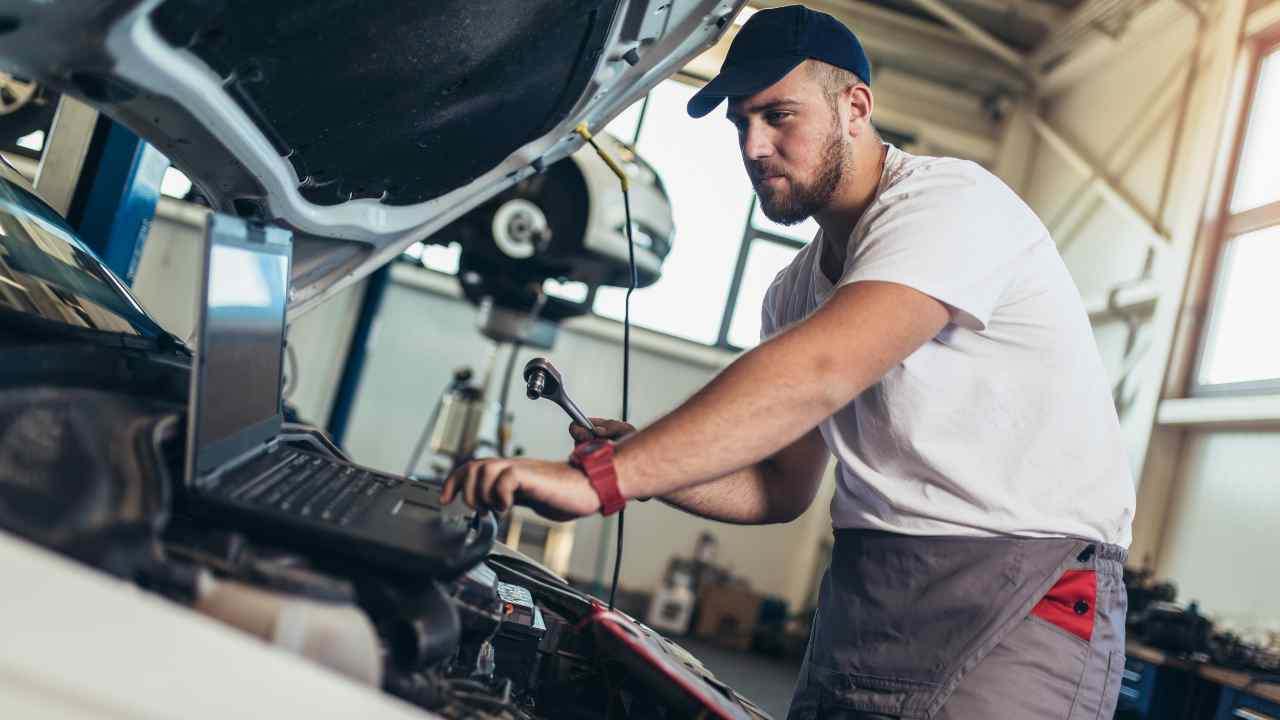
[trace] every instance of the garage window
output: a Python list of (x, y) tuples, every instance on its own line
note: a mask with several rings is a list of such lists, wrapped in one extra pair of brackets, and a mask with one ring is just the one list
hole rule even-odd
[[(714, 119), (692, 120), (684, 108), (698, 88), (680, 81), (666, 80), (650, 93), (636, 144), (637, 152), (657, 170), (669, 196), (676, 228), (671, 251), (663, 265), (662, 277), (651, 287), (634, 292), (630, 313), (634, 324), (709, 345), (718, 345), (729, 290), (734, 280), (734, 261), (741, 243), (753, 193), (741, 161), (734, 132), (727, 121)], [(603, 288), (597, 293), (595, 312), (616, 319), (622, 319), (625, 289)]]
[[(734, 132), (726, 120), (692, 120), (684, 109), (697, 87), (676, 78), (664, 81), (613, 120), (605, 130), (629, 143), (659, 172), (670, 199), (676, 227), (672, 251), (665, 261), (661, 279), (651, 287), (637, 290), (632, 298), (631, 314), (634, 325), (701, 344), (735, 350), (752, 347), (758, 342), (760, 306), (770, 281), (818, 230), (813, 220), (789, 227), (770, 222), (754, 204), (754, 194), (742, 166)], [(404, 258), (441, 273), (457, 273), (459, 248), (416, 244), (406, 251)], [(620, 321), (623, 317), (625, 289), (605, 287), (598, 289), (593, 308), (595, 314)], [(584, 297), (585, 286), (573, 288), (548, 280), (547, 292), (564, 297)]]
[(792, 261), (801, 245), (791, 242), (782, 242), (765, 235), (756, 235), (745, 244), (739, 261), (742, 265), (731, 294), (730, 311), (725, 318), (727, 344), (734, 347), (745, 348), (755, 345), (759, 339), (761, 327), (761, 308), (766, 291), (778, 273)]
[[(637, 326), (704, 345), (734, 350), (751, 348), (758, 343), (761, 301), (773, 278), (817, 232), (817, 223), (811, 219), (791, 227), (768, 220), (754, 201), (754, 194), (742, 165), (734, 130), (724, 118), (689, 119), (684, 108), (697, 87), (678, 77), (664, 81), (613, 120), (604, 130), (635, 146), (639, 154), (658, 171), (669, 195), (677, 232), (658, 283), (635, 292), (632, 299), (632, 322)], [(413, 246), (405, 258), (441, 272), (456, 273), (458, 261), (457, 245), (447, 248)], [(593, 309), (599, 316), (622, 320), (625, 289), (605, 287), (598, 289)], [(547, 292), (564, 297), (584, 298), (586, 286), (570, 288), (548, 280)], [(886, 141), (911, 150), (916, 138), (881, 127), (880, 133)]]
[(1212, 302), (1202, 341), (1195, 386), (1196, 394), (1235, 392), (1274, 392), (1280, 389), (1280, 324), (1274, 315), (1280, 306), (1280, 285), (1276, 281), (1276, 269), (1280, 267), (1280, 174), (1276, 170), (1275, 158), (1280, 157), (1280, 46), (1273, 45), (1258, 54), (1250, 102), (1237, 151), (1235, 172), (1229, 196)]

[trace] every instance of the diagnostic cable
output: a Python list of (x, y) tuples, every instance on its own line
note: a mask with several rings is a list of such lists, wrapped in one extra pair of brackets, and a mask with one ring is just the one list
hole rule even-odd
[[(630, 318), (630, 306), (631, 296), (638, 284), (632, 223), (629, 201), (629, 180), (623, 167), (596, 142), (586, 123), (582, 122), (574, 129), (596, 152), (611, 170), (619, 179), (623, 195), (626, 233), (628, 245), (629, 269), (629, 282), (624, 301), (624, 322), (622, 386), (622, 406), (621, 419), (624, 423), (629, 421)], [(623, 551), (624, 523), (625, 508), (617, 512), (618, 523), (615, 562), (609, 596), (608, 609), (613, 611)]]

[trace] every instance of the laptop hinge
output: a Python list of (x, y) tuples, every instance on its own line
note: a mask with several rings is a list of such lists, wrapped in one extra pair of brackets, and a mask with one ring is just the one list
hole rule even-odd
[(197, 488), (203, 490), (214, 484), (216, 480), (226, 473), (231, 471), (266, 453), (275, 451), (279, 445), (279, 438), (273, 438), (260, 445), (232, 458), (215, 469), (197, 478), (195, 482)]

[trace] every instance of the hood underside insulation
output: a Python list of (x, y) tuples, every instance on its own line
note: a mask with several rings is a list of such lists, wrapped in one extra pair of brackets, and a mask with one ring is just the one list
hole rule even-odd
[(308, 201), (332, 205), (354, 198), (374, 198), (393, 205), (413, 204), (436, 198), (481, 176), (523, 145), (545, 134), (567, 116), (588, 82), (606, 42), (618, 0), (458, 0), (373, 4), (351, 0), (169, 0), (154, 10), (153, 21), (167, 42), (190, 50), (224, 78), (226, 88), (296, 170)]

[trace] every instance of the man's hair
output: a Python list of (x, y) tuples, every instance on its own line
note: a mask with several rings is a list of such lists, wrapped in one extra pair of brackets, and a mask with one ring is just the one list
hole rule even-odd
[(835, 113), (838, 104), (840, 95), (846, 90), (854, 85), (862, 82), (855, 73), (819, 60), (809, 59), (807, 65), (811, 76), (821, 86), (825, 99)]
[[(844, 91), (857, 84), (865, 84), (855, 73), (819, 60), (809, 59), (807, 63), (808, 70), (812, 78), (819, 83), (826, 101), (834, 117), (838, 117), (839, 98)], [(871, 128), (875, 137), (880, 138), (878, 130), (872, 123)]]

